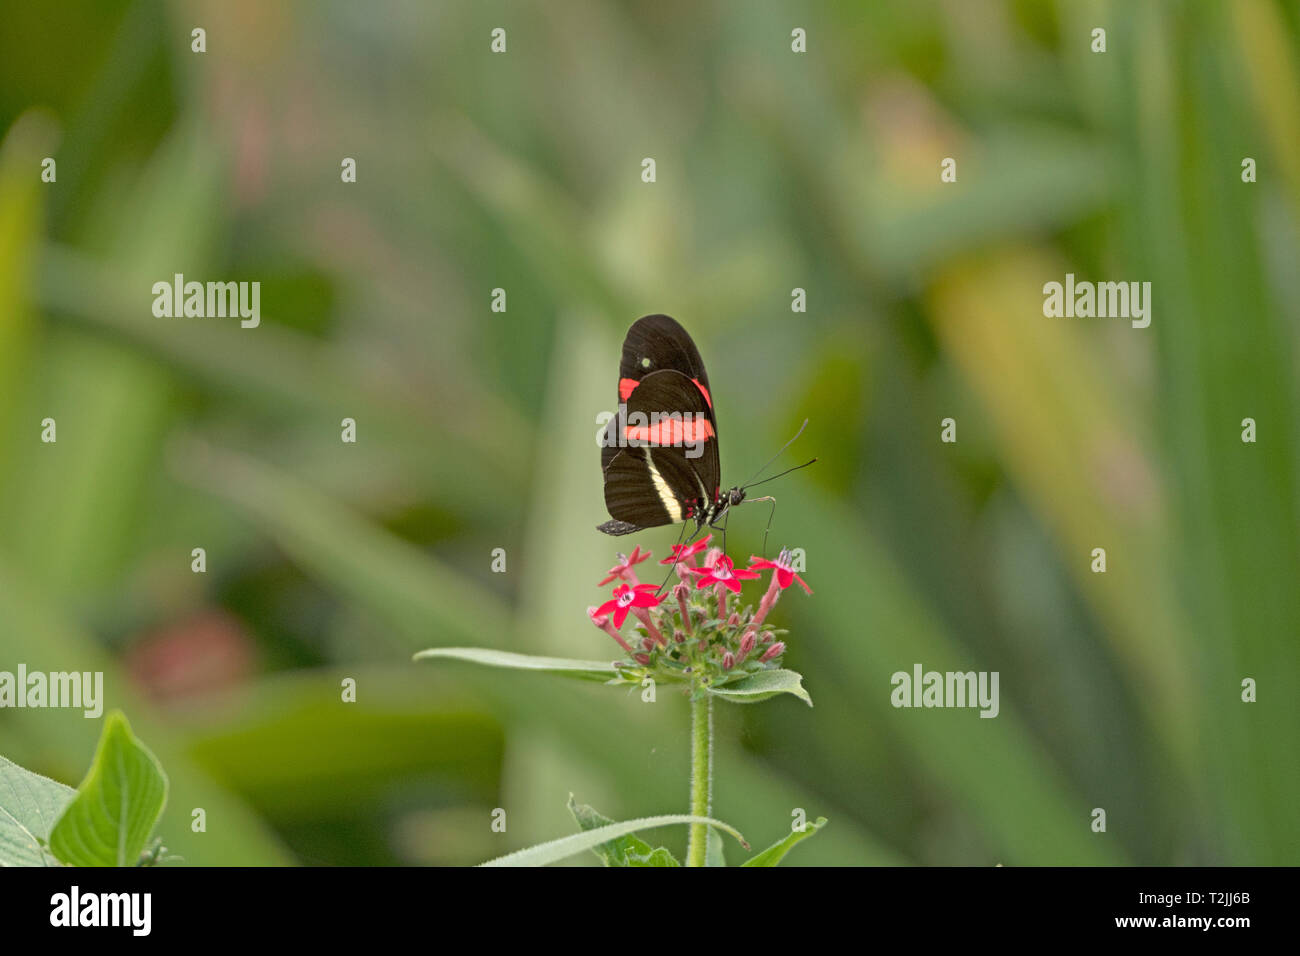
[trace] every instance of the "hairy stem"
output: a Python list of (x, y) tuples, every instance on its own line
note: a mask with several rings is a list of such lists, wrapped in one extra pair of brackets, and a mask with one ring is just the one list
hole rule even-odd
[[(697, 816), (709, 816), (711, 809), (712, 759), (712, 695), (701, 692), (691, 703), (692, 772), (691, 779), (690, 813)], [(691, 824), (690, 829), (686, 866), (705, 866), (707, 850), (709, 826), (705, 824)]]

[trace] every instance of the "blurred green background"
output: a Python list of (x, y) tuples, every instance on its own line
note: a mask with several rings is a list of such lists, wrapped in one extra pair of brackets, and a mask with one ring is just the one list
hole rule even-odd
[[(421, 647), (472, 644), (589, 658), (615, 650), (584, 617), (617, 547), (667, 549), (676, 531), (604, 538), (595, 414), (614, 405), (620, 337), (638, 315), (667, 311), (691, 329), (710, 367), (727, 483), (743, 481), (808, 417), (789, 464), (816, 453), (820, 464), (780, 481), (772, 544), (804, 547), (812, 598), (792, 590), (776, 611), (815, 704), (719, 705), (715, 812), (762, 846), (786, 832), (794, 807), (831, 818), (828, 834), (800, 845), (792, 864), (1300, 864), (1300, 628), (1295, 357), (1300, 279), (1300, 17), (1295, 3), (954, 0), (947, 2), (177, 2), (86, 2), (6, 6), (0, 53), (0, 669), (104, 670), (109, 707), (122, 707), (173, 780), (162, 836), (189, 864), (466, 864), (570, 832), (568, 792), (616, 819), (685, 809), (688, 762), (685, 702), (542, 678), (409, 661)], [(74, 785), (88, 765), (100, 725), (71, 710), (0, 711), (0, 754)], [(890, 674), (924, 667), (1001, 673), (1001, 715), (890, 707)], [(153, 317), (151, 285), (179, 271), (194, 280), (260, 280), (262, 323)], [(1044, 282), (1081, 279), (1151, 281), (1153, 325), (1042, 316)], [(757, 551), (767, 511), (760, 506), (734, 514), (728, 544), (737, 559)], [(508, 53), (489, 53), (492, 28), (507, 29)], [(207, 834), (189, 832), (191, 808), (207, 810)], [(940, 184), (939, 160), (952, 156), (959, 181)], [(1240, 702), (1242, 678), (1259, 681), (1258, 703)], [(792, 288), (807, 289), (808, 313), (790, 313)], [(44, 417), (57, 419), (58, 444), (39, 442)], [(358, 702), (340, 703), (342, 678), (357, 678)], [(342, 418), (356, 418), (358, 443), (340, 443)], [(959, 442), (940, 443), (940, 419), (952, 416)], [(42, 157), (57, 159), (57, 183), (40, 182)], [(508, 573), (491, 573), (491, 549), (506, 548)], [(1092, 548), (1107, 549), (1108, 573), (1091, 573)], [(790, 52), (792, 28), (807, 30), (808, 53)], [(1092, 808), (1107, 810), (1108, 833), (1090, 832)], [(358, 182), (340, 182), (342, 158), (357, 159)], [(492, 808), (507, 809), (507, 833), (490, 832)], [(206, 548), (208, 572), (190, 572), (192, 548)], [(193, 27), (207, 29), (207, 53), (190, 52)], [(1095, 26), (1107, 28), (1107, 53), (1089, 51)], [(1258, 161), (1258, 183), (1240, 181), (1245, 156)], [(507, 289), (508, 312), (489, 311), (495, 287)], [(645, 156), (657, 159), (657, 183), (640, 182)], [(1258, 443), (1240, 441), (1244, 417), (1258, 422)]]

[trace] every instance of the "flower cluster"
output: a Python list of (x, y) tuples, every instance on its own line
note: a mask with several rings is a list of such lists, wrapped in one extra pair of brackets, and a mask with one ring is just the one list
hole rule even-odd
[[(646, 676), (707, 687), (727, 684), (779, 665), (786, 646), (779, 638), (787, 632), (763, 626), (783, 591), (797, 582), (808, 595), (813, 592), (794, 569), (790, 552), (784, 549), (775, 561), (751, 557), (748, 567), (739, 568), (717, 548), (710, 548), (711, 535), (699, 541), (673, 547), (672, 553), (658, 564), (671, 565), (679, 582), (666, 589), (639, 582), (635, 567), (652, 556), (636, 547), (630, 555), (622, 555), (600, 584), (619, 581), (610, 600), (587, 611), (596, 626), (611, 636), (626, 651), (628, 660), (619, 663), (624, 680), (639, 681)], [(760, 579), (762, 571), (771, 571), (770, 583), (757, 606), (739, 606), (743, 581)], [(625, 636), (622, 627), (630, 615), (635, 621)]]

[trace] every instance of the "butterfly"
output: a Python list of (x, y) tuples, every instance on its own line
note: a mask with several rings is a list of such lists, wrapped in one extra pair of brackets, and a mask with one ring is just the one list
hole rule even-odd
[[(694, 521), (696, 534), (706, 526), (712, 527), (746, 499), (746, 489), (816, 462), (816, 458), (765, 480), (721, 490), (717, 425), (707, 373), (695, 343), (681, 325), (668, 315), (656, 314), (639, 318), (629, 329), (623, 344), (618, 388), (620, 404), (618, 413), (610, 419), (602, 436), (601, 460), (606, 508), (613, 519), (597, 526), (604, 534), (623, 535), (651, 527)], [(757, 478), (802, 432), (804, 427), (753, 477)], [(767, 496), (748, 500), (771, 502), (775, 510), (775, 499)]]
[(640, 317), (629, 329), (623, 344), (620, 366), (618, 413), (610, 420), (603, 435), (601, 453), (605, 504), (612, 519), (598, 526), (598, 530), (611, 535), (626, 535), (646, 528), (694, 520), (697, 532), (706, 525), (712, 526), (745, 497), (744, 487), (721, 490), (717, 427), (707, 373), (695, 342), (678, 322), (665, 314)]

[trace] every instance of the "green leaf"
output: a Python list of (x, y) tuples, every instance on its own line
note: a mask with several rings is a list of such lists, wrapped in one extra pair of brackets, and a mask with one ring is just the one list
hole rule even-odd
[(681, 865), (667, 848), (661, 846), (652, 851), (648, 856), (630, 858), (629, 867), (677, 867)]
[(45, 846), (51, 828), (75, 793), (72, 788), (25, 769), (0, 756), (0, 866), (39, 866), (58, 865), (46, 851)]
[[(679, 861), (664, 847), (653, 848), (634, 834), (630, 834), (591, 848), (602, 861), (606, 867), (680, 866)], [(615, 823), (588, 805), (579, 805), (570, 793), (567, 806), (580, 828), (585, 831)]]
[[(727, 824), (712, 818), (685, 814), (641, 818), (603, 826), (577, 834), (540, 844), (499, 857), (481, 864), (486, 867), (506, 867), (539, 866), (561, 860), (634, 832), (672, 824), (689, 824), (704, 823), (722, 830), (734, 837), (747, 849), (748, 845), (739, 831)], [(648, 865), (667, 865), (661, 861)]]
[[(592, 848), (594, 853), (603, 860), (606, 866), (628, 866), (627, 855), (648, 856), (652, 851), (652, 847), (634, 834), (631, 834)], [(614, 823), (612, 819), (604, 816), (588, 805), (577, 804), (575, 799), (571, 793), (566, 806), (583, 832)]]
[(50, 833), (50, 848), (59, 859), (66, 863), (79, 866), (127, 866), (137, 862), (164, 807), (168, 786), (167, 778), (154, 755), (131, 733), (129, 725), (120, 711), (113, 711), (107, 717), (90, 771)]
[(707, 833), (705, 867), (726, 867), (723, 839), (715, 829), (709, 829)]
[(778, 866), (783, 858), (794, 845), (818, 832), (827, 822), (826, 817), (819, 817), (816, 821), (805, 825), (803, 831), (793, 831), (785, 838), (746, 861), (740, 865), (748, 867), (773, 867)]
[(735, 703), (755, 703), (764, 701), (783, 693), (792, 694), (812, 706), (811, 698), (802, 685), (802, 677), (799, 673), (785, 669), (775, 669), (761, 672), (726, 685), (710, 688), (710, 693)]
[(541, 671), (579, 679), (605, 681), (618, 674), (618, 670), (612, 662), (593, 661), (529, 655), (483, 648), (467, 648), (454, 647), (426, 649), (414, 655), (414, 660), (441, 658), (461, 660), (499, 668)]

